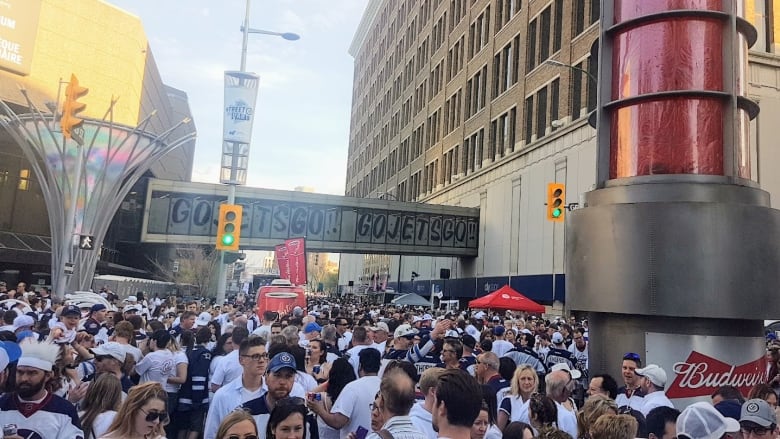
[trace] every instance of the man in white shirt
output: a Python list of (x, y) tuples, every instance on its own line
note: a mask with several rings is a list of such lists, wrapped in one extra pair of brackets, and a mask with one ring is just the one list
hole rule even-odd
[[(210, 388), (212, 392), (216, 392), (221, 387), (241, 376), (243, 368), (239, 361), (240, 349), (235, 349), (221, 360), (212, 374)], [(238, 327), (233, 330), (231, 337), (234, 346), (240, 346), (243, 341), (248, 338), (248, 330), (242, 327)]]
[(359, 376), (359, 361), (358, 356), (361, 351), (367, 348), (373, 348), (372, 344), (368, 337), (367, 331), (366, 327), (358, 326), (353, 329), (352, 336), (352, 343), (353, 347), (347, 351), (345, 355), (351, 365), (353, 366), (356, 376)]
[(237, 353), (237, 358), (242, 370), (241, 376), (218, 389), (210, 403), (207, 416), (204, 433), (204, 439), (214, 439), (222, 419), (233, 410), (248, 401), (254, 400), (263, 394), (263, 377), (268, 364), (268, 357), (266, 352), (265, 341), (260, 337), (246, 338), (237, 350), (232, 351)]
[(371, 410), (370, 406), (379, 390), (381, 381), (377, 375), (380, 369), (381, 359), (379, 352), (374, 349), (363, 349), (359, 354), (360, 378), (347, 384), (342, 391), (329, 412), (321, 401), (308, 400), (306, 405), (324, 422), (333, 429), (340, 429), (340, 439), (346, 439), (350, 433), (357, 431), (360, 426), (371, 431)]
[(506, 340), (504, 338), (506, 330), (504, 326), (498, 325), (493, 328), (493, 332), (495, 339), (493, 342), (491, 351), (497, 355), (495, 356), (501, 357), (510, 350), (514, 348), (514, 345)]
[(381, 353), (384, 354), (389, 334), (389, 328), (387, 324), (383, 322), (379, 322), (374, 326), (369, 329), (374, 333), (373, 342), (372, 348), (373, 347)]
[(409, 414), (414, 425), (427, 436), (428, 439), (436, 439), (438, 435), (433, 429), (432, 420), (432, 412), (435, 402), (436, 385), (440, 377), (445, 369), (436, 367), (425, 370), (421, 376), (419, 382), (420, 391), (424, 396), (424, 400), (416, 403), (411, 409)]
[(556, 370), (547, 374), (545, 378), (546, 394), (555, 401), (557, 410), (557, 425), (559, 429), (569, 434), (574, 438), (580, 437), (577, 434), (578, 429), (577, 424), (576, 414), (565, 407), (562, 403), (566, 401), (571, 395), (576, 385), (569, 373), (564, 370)]
[(644, 368), (635, 370), (635, 374), (641, 378), (640, 385), (645, 394), (642, 404), (639, 410), (646, 418), (651, 409), (663, 406), (670, 407), (674, 407), (672, 403), (664, 393), (664, 389), (667, 380), (667, 376), (664, 369), (654, 364), (649, 364)]
[(338, 334), (337, 345), (339, 351), (342, 352), (346, 351), (349, 347), (353, 337), (353, 333), (349, 331), (348, 320), (342, 317), (338, 317), (335, 322), (335, 326)]
[(160, 383), (164, 385), (170, 376), (176, 376), (176, 371), (174, 359), (174, 354), (166, 347), (172, 338), (166, 330), (162, 329), (156, 331), (151, 335), (149, 346), (151, 351), (139, 362), (136, 364), (135, 369), (140, 376), (140, 383), (151, 381)]
[(264, 337), (267, 340), (271, 339), (270, 338), (273, 324), (276, 320), (276, 313), (272, 311), (264, 311), (262, 317), (262, 325), (255, 329), (252, 334)]

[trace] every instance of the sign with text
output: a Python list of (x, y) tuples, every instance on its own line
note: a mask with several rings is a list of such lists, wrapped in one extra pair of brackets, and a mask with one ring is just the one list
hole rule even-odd
[(663, 368), (667, 374), (666, 394), (679, 409), (697, 401), (710, 401), (711, 395), (720, 387), (726, 385), (734, 386), (746, 395), (755, 384), (766, 382), (765, 344), (763, 337), (749, 337), (686, 335), (655, 333), (646, 333), (646, 357)]
[(42, 4), (42, 0), (5, 0), (0, 3), (0, 68), (24, 75), (29, 74), (35, 46), (35, 42), (38, 31), (38, 23)]
[[(444, 255), (459, 256), (477, 256), (479, 236), (479, 209), (371, 200), (292, 192), (257, 189), (255, 197), (247, 197), (237, 194), (236, 203), (243, 206), (244, 212), (241, 230), (242, 246), (251, 249), (273, 249), (280, 241), (303, 237), (310, 251)], [(142, 242), (197, 243), (206, 242), (216, 234), (216, 218), (219, 204), (225, 201), (226, 195), (202, 192), (196, 193), (156, 189), (156, 180), (151, 181), (147, 195), (146, 212), (142, 236)], [(203, 186), (198, 183), (176, 183)]]
[(226, 71), (225, 76), (224, 101), (223, 141), (249, 144), (251, 140), (252, 129), (258, 90), (259, 78), (256, 74), (246, 72)]

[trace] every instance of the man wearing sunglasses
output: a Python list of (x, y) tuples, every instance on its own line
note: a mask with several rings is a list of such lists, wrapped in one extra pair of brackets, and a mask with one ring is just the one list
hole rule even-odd
[(739, 421), (743, 439), (758, 438), (775, 438), (779, 431), (777, 427), (777, 421), (774, 409), (765, 401), (761, 399), (752, 399), (745, 402), (741, 409), (741, 415)]

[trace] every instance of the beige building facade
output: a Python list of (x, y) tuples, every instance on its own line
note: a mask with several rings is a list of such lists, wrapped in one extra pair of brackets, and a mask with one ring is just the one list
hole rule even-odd
[[(75, 75), (90, 92), (79, 101), (87, 105), (82, 115), (89, 118), (103, 119), (113, 99), (117, 99), (112, 114), (114, 122), (134, 127), (151, 113), (155, 113), (147, 129), (155, 133), (162, 133), (191, 115), (186, 92), (165, 85), (161, 77), (140, 19), (133, 15), (102, 0), (6, 0), (0, 18), (0, 37), (6, 44), (0, 53), (0, 98), (19, 113), (28, 112), (26, 102), (19, 90), (23, 87), (38, 110), (46, 113), (50, 104), (63, 102), (65, 86), (60, 83)], [(6, 132), (0, 132), (0, 212), (0, 279), (13, 283), (13, 279), (36, 281), (47, 276), (51, 262), (49, 221), (40, 185), (21, 149)], [(122, 204), (103, 243), (98, 270), (104, 273), (149, 276), (147, 256), (168, 260), (168, 247), (155, 251), (138, 244), (145, 194), (145, 183), (142, 179)], [(174, 180), (190, 181), (196, 142), (192, 141), (155, 162), (146, 175)], [(172, 139), (196, 129), (193, 123), (179, 128)]]
[[(575, 203), (596, 184), (596, 131), (587, 124), (587, 115), (595, 106), (596, 65), (591, 59), (591, 48), (599, 33), (599, 0), (547, 1), (491, 0), (382, 0), (369, 3), (349, 51), (356, 60), (346, 190), (348, 195), (481, 208), (480, 256), (475, 259), (342, 255), (339, 285), (359, 284), (374, 273), (391, 273), (391, 285), (400, 277), (404, 293), (411, 289), (424, 295), (440, 286), (451, 297), (476, 297), (507, 283), (531, 297), (546, 303), (564, 300), (563, 248), (565, 224), (546, 222), (544, 208), (546, 183), (559, 181), (567, 186), (567, 203)], [(780, 154), (773, 141), (780, 133), (772, 121), (780, 118), (780, 57), (775, 56), (778, 0), (748, 0), (745, 17), (757, 27), (759, 37), (750, 57), (750, 97), (758, 101), (762, 111), (753, 123), (751, 136), (754, 178), (773, 195), (773, 206), (780, 206), (780, 178), (772, 170)], [(449, 269), (455, 281), (438, 282), (442, 268)], [(412, 270), (420, 275), (415, 285), (408, 282)]]

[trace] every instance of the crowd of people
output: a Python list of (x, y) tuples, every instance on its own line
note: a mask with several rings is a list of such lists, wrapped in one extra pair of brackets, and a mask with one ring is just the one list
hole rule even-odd
[(641, 355), (629, 352), (622, 357), (621, 387), (613, 376), (602, 373), (589, 375), (587, 321), (573, 317), (548, 319), (511, 312), (457, 311), (451, 312), (364, 305), (342, 300), (313, 299), (305, 309), (297, 307), (284, 314), (254, 311), (252, 302), (212, 305), (170, 297), (147, 297), (142, 292), (121, 299), (107, 289), (58, 298), (45, 289), (30, 292), (24, 282), (11, 289), (0, 282), (0, 391), (0, 418), (4, 439), (64, 438), (273, 439), (484, 439), (567, 438), (580, 439), (777, 437), (780, 342), (768, 343), (768, 379), (745, 395), (726, 385), (712, 395), (712, 401), (693, 403), (679, 412), (665, 394), (668, 374), (660, 365), (644, 364)]

